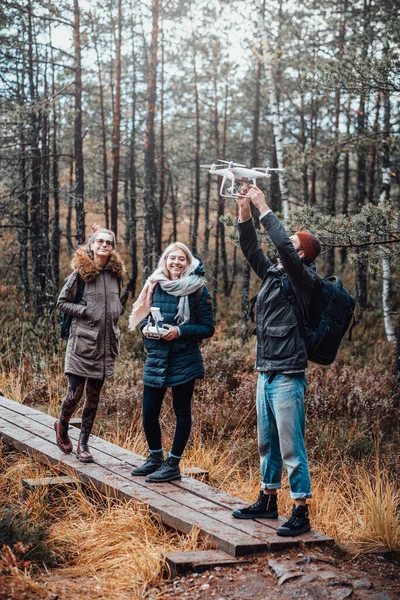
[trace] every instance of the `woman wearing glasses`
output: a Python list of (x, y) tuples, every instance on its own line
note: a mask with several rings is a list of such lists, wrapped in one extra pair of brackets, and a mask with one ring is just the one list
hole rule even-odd
[(83, 463), (94, 462), (88, 446), (88, 441), (96, 414), (101, 390), (105, 379), (113, 374), (115, 361), (120, 349), (120, 332), (117, 326), (118, 318), (124, 312), (120, 300), (120, 290), (122, 278), (125, 268), (121, 258), (115, 250), (116, 242), (114, 233), (110, 230), (97, 228), (86, 244), (79, 247), (72, 258), (71, 266), (74, 270), (67, 279), (58, 299), (57, 306), (63, 313), (73, 316), (67, 346), (64, 372), (68, 377), (68, 391), (62, 403), (58, 420), (55, 422), (56, 442), (61, 451), (67, 454), (72, 452), (73, 446), (68, 434), (68, 424), (83, 394), (86, 382), (86, 394), (82, 417), (82, 425), (76, 453), (77, 458)]

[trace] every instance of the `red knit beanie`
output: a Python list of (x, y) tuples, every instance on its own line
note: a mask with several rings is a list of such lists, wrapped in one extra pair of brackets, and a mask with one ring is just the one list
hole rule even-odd
[(321, 245), (319, 241), (316, 236), (309, 232), (305, 231), (299, 231), (294, 234), (299, 238), (300, 243), (305, 255), (305, 260), (308, 265), (314, 262), (320, 253), (321, 249)]

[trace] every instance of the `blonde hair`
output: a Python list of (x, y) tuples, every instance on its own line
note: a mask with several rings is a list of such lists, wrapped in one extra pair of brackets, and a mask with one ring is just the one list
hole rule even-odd
[(169, 255), (176, 250), (180, 250), (184, 252), (187, 261), (187, 265), (184, 271), (182, 272), (181, 277), (188, 275), (197, 267), (198, 261), (193, 255), (187, 246), (181, 242), (173, 242), (165, 249), (160, 258), (158, 262), (158, 266), (150, 277), (150, 279), (154, 276), (163, 273), (168, 277), (168, 272), (166, 266), (166, 262)]

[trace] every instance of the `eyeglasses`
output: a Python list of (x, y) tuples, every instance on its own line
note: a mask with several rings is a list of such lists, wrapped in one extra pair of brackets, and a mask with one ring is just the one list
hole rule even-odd
[(113, 242), (109, 240), (97, 239), (94, 241), (98, 244), (97, 245), (101, 246), (105, 244), (106, 244), (107, 247), (111, 247), (113, 246)]

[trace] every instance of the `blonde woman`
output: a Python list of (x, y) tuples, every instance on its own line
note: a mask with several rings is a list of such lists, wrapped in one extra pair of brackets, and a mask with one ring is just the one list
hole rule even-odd
[[(135, 476), (146, 476), (146, 481), (155, 483), (175, 480), (181, 478), (179, 463), (189, 437), (191, 426), (191, 401), (195, 384), (195, 380), (204, 376), (204, 365), (199, 346), (201, 339), (210, 338), (214, 333), (214, 319), (210, 294), (205, 286), (204, 270), (202, 262), (190, 252), (185, 244), (177, 242), (168, 246), (160, 258), (157, 268), (149, 278), (133, 307), (130, 319), (130, 329), (134, 329), (139, 323), (144, 336), (147, 353), (144, 370), (143, 425), (149, 449), (149, 456), (143, 465), (133, 469), (131, 474)], [(168, 387), (172, 388), (173, 406), (176, 417), (176, 430), (171, 450), (165, 461), (164, 458), (159, 417), (164, 396)], [(159, 308), (164, 319), (163, 323), (166, 330), (158, 340), (147, 337), (145, 327), (151, 306)]]

